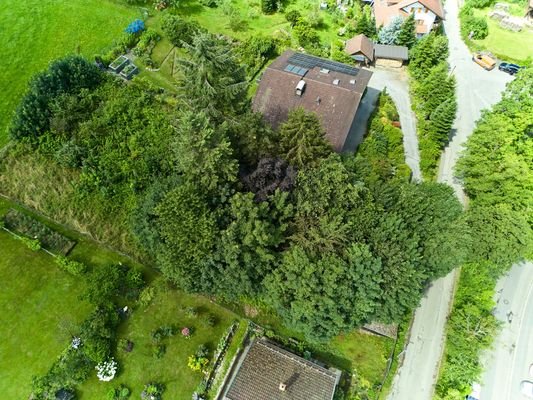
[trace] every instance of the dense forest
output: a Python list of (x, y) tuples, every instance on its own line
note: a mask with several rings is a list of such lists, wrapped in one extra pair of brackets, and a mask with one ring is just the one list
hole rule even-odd
[(180, 61), (180, 93), (175, 97), (139, 78), (128, 84), (104, 72), (85, 59), (75, 56), (56, 61), (33, 79), (15, 115), (10, 131), (15, 144), (4, 154), (0, 168), (0, 183), (6, 194), (20, 198), (54, 218), (82, 230), (157, 267), (174, 284), (184, 290), (212, 295), (230, 301), (244, 300), (277, 311), (288, 325), (297, 329), (313, 340), (325, 339), (369, 321), (396, 322), (419, 302), (422, 292), (433, 279), (444, 275), (465, 260), (468, 252), (468, 227), (460, 204), (448, 186), (435, 183), (409, 184), (404, 167), (398, 170), (387, 158), (398, 159), (398, 132), (392, 128), (393, 111), (374, 117), (368, 143), (357, 156), (335, 154), (326, 140), (318, 117), (301, 109), (294, 110), (277, 132), (266, 126), (260, 115), (251, 112), (245, 70), (227, 42), (206, 33), (197, 33), (184, 46), (187, 55)]

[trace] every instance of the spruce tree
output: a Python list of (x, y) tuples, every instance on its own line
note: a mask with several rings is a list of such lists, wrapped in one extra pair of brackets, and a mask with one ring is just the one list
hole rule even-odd
[(396, 38), (396, 45), (406, 46), (409, 48), (413, 47), (416, 42), (416, 33), (414, 15), (410, 14), (408, 18), (404, 21), (398, 34)]
[(301, 168), (307, 165), (316, 165), (321, 159), (325, 158), (332, 153), (332, 148), (326, 140), (324, 131), (317, 116), (312, 112), (307, 112), (302, 108), (297, 108), (290, 112), (288, 119), (280, 128), (280, 144), (282, 157), (292, 165)]
[(448, 140), (449, 133), (451, 129), (455, 117), (457, 106), (456, 99), (452, 97), (445, 101), (440, 104), (433, 112), (430, 117), (431, 124), (431, 128), (435, 140), (443, 144), (445, 144)]
[(403, 25), (403, 19), (399, 16), (393, 18), (390, 23), (386, 26), (381, 28), (378, 35), (378, 39), (379, 43), (389, 45), (394, 45), (397, 41)]

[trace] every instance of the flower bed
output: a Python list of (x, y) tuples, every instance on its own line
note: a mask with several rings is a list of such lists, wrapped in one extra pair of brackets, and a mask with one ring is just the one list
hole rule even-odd
[(205, 377), (201, 384), (199, 385), (199, 389), (193, 394), (193, 398), (196, 396), (197, 399), (202, 399), (209, 390), (222, 364), (225, 355), (235, 333), (239, 325), (239, 322), (234, 322), (228, 329), (225, 334), (220, 340), (218, 344), (213, 357), (213, 361), (208, 371), (206, 371)]
[(66, 255), (72, 250), (76, 243), (51, 229), (47, 226), (31, 217), (14, 209), (10, 209), (4, 217), (5, 227), (28, 238), (38, 240), (42, 247), (54, 253)]

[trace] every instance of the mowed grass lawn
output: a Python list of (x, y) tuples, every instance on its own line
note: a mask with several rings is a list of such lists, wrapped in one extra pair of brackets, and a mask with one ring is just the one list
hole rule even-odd
[(65, 55), (79, 51), (85, 56), (90, 57), (108, 47), (112, 42), (139, 13), (138, 7), (129, 6), (124, 2), (103, 0), (0, 0), (0, 48), (2, 52), (0, 59), (0, 86), (2, 90), (0, 105), (0, 147), (7, 142), (7, 128), (13, 112), (21, 98), (32, 75), (45, 68), (50, 61)]
[[(165, 385), (164, 399), (188, 400), (202, 379), (202, 374), (191, 370), (187, 365), (189, 356), (194, 354), (199, 345), (205, 344), (209, 351), (210, 360), (219, 340), (235, 319), (234, 314), (210, 302), (205, 297), (188, 295), (168, 287), (158, 285), (159, 289), (156, 298), (149, 306), (135, 310), (132, 315), (119, 329), (119, 337), (130, 340), (134, 343), (133, 351), (128, 353), (121, 349), (116, 350), (116, 358), (119, 364), (120, 373), (111, 383), (102, 383), (94, 376), (79, 388), (80, 400), (96, 400), (105, 399), (110, 387), (123, 383), (132, 390), (132, 398), (138, 399), (145, 383), (158, 382)], [(153, 355), (154, 345), (151, 334), (155, 329), (166, 325), (176, 325), (180, 330), (184, 327), (192, 328), (193, 333), (190, 339), (184, 338), (179, 331), (176, 336), (162, 340), (167, 352), (159, 359)], [(186, 316), (185, 307), (194, 307), (198, 313), (196, 317)], [(205, 323), (205, 317), (210, 314), (215, 317), (216, 323), (211, 327)]]
[(83, 290), (84, 283), (59, 270), (53, 263), (52, 257), (43, 252), (32, 252), (21, 242), (0, 229), (0, 279), (1, 284), (0, 297), (0, 391), (4, 399), (27, 399), (30, 392), (32, 376), (46, 373), (53, 362), (70, 341), (71, 333), (86, 317), (92, 308), (89, 304), (78, 300), (79, 293)]
[(476, 16), (485, 17), (488, 23), (489, 33), (485, 39), (481, 40), (473, 40), (473, 43), (490, 51), (496, 56), (500, 58), (504, 61), (513, 61), (522, 63), (528, 59), (530, 64), (533, 58), (533, 30), (526, 28), (519, 32), (515, 32), (501, 28), (498, 21), (488, 17), (489, 8), (481, 10), (474, 10)]

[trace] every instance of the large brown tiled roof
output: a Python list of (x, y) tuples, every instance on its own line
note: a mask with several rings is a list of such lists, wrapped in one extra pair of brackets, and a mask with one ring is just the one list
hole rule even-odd
[[(334, 394), (337, 378), (336, 373), (295, 355), (263, 339), (259, 339), (252, 344), (242, 363), (237, 371), (229, 389), (224, 398), (226, 400), (331, 400)], [(285, 391), (280, 390), (280, 384), (285, 384)]]
[(402, 9), (414, 3), (418, 2), (433, 12), (442, 19), (445, 19), (444, 11), (440, 0), (405, 0), (397, 2), (398, 1), (384, 0), (375, 0), (373, 7), (376, 24), (376, 27), (385, 26), (389, 24), (394, 16), (400, 16), (405, 18), (409, 15)]
[(363, 34), (360, 34), (346, 41), (345, 50), (347, 54), (352, 55), (356, 54), (360, 52), (368, 59), (371, 61), (374, 59), (374, 45), (372, 41), (368, 37)]
[[(372, 74), (370, 71), (353, 67), (338, 63), (339, 69), (345, 68), (345, 72), (341, 72), (331, 69), (327, 72), (321, 66), (309, 67), (320, 60), (326, 65), (332, 61), (304, 55), (288, 50), (270, 64), (264, 73), (253, 101), (254, 110), (262, 113), (265, 119), (275, 128), (287, 119), (289, 111), (300, 106), (317, 114), (326, 133), (326, 137), (336, 151), (341, 151), (352, 124), (362, 96)], [(296, 95), (296, 87), (301, 80), (305, 81), (305, 87), (301, 96)], [(308, 68), (304, 68), (305, 60), (309, 61)], [(293, 69), (291, 65), (295, 65), (298, 69)], [(294, 71), (289, 73), (288, 68)]]

